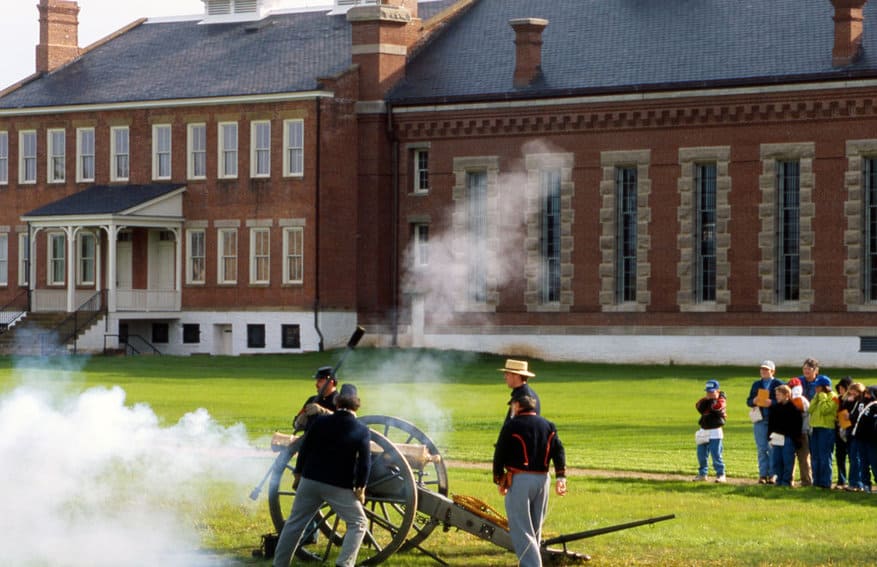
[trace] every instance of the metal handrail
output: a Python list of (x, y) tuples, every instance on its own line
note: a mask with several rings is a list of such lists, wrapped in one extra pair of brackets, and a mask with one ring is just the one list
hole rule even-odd
[(155, 347), (155, 346), (140, 335), (127, 335), (126, 340), (122, 341), (121, 339), (121, 335), (115, 334), (104, 334), (104, 352), (107, 352), (107, 338), (112, 337), (119, 339), (119, 344), (125, 344), (125, 352), (126, 356), (132, 354), (144, 354), (131, 343), (131, 339), (137, 339), (155, 354), (160, 355), (163, 353)]
[(0, 308), (0, 334), (4, 333), (23, 315), (28, 312), (30, 303), (30, 289), (25, 289), (20, 292), (8, 303)]
[[(41, 348), (44, 354), (48, 354), (47, 350), (51, 350), (52, 342), (56, 348), (63, 346), (73, 338), (73, 353), (77, 353), (77, 340), (79, 332), (93, 323), (99, 316), (107, 314), (106, 290), (102, 290), (95, 293), (80, 305), (77, 310), (72, 313), (58, 324), (51, 333), (45, 333), (41, 335)], [(53, 334), (56, 340), (51, 340)]]

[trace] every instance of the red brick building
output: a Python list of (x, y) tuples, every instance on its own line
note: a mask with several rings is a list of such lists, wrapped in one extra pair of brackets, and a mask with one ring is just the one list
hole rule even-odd
[[(31, 309), (72, 310), (96, 292), (105, 293), (109, 311), (98, 335), (143, 334), (166, 353), (288, 352), (338, 345), (358, 321), (378, 343), (465, 349), (584, 360), (750, 364), (765, 357), (796, 366), (805, 356), (817, 356), (828, 366), (877, 364), (877, 276), (877, 104), (877, 7), (862, 0), (778, 0), (745, 11), (719, 0), (687, 5), (589, 1), (479, 0), (340, 2), (330, 11), (267, 11), (268, 2), (206, 2), (207, 15), (197, 20), (140, 22), (84, 50), (51, 37), (53, 30), (76, 24), (70, 3), (44, 0), (38, 74), (0, 96), (0, 174), (6, 133), (7, 180), (0, 188), (7, 254), (6, 298), (31, 290)], [(83, 137), (94, 163), (93, 177), (80, 176)]]

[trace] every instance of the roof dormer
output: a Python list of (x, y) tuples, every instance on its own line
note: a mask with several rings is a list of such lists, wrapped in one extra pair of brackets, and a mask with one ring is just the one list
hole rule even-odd
[(270, 10), (271, 0), (202, 0), (205, 5), (205, 16), (204, 23), (232, 22), (239, 21), (258, 20), (265, 16)]

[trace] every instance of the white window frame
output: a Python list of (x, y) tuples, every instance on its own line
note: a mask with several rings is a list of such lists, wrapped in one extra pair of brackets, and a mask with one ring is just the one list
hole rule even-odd
[[(202, 285), (206, 283), (206, 231), (203, 229), (188, 229), (187, 233), (186, 248), (187, 252), (186, 267), (186, 283), (192, 285)], [(201, 242), (196, 246), (196, 238)], [(196, 270), (196, 265), (201, 268)]]
[[(238, 231), (234, 228), (225, 228), (217, 230), (217, 284), (229, 285), (237, 283), (238, 260)], [(226, 235), (233, 237), (234, 250), (230, 251), (226, 249)], [(226, 269), (227, 265), (230, 269)], [(234, 272), (230, 274), (227, 272)]]
[(271, 171), (271, 124), (270, 120), (251, 121), (251, 137), (250, 174), (251, 178), (265, 178), (270, 177)]
[(270, 235), (270, 228), (250, 228), (250, 284), (270, 284), (270, 244), (271, 240)]
[[(218, 177), (221, 179), (233, 179), (238, 177), (239, 166), (238, 162), (239, 158), (239, 131), (237, 122), (219, 122), (217, 135), (218, 141)], [(233, 127), (234, 139), (232, 143), (230, 134)], [(234, 166), (232, 171), (230, 166)], [(228, 163), (229, 167), (225, 167)]]
[(304, 173), (304, 120), (299, 119), (284, 120), (283, 127), (283, 172), (284, 177), (303, 177)]
[(303, 284), (304, 262), (304, 227), (298, 227), (285, 227), (283, 233), (283, 284)]
[[(418, 148), (413, 151), (413, 192), (416, 194), (425, 194), (429, 192), (429, 148)], [(422, 168), (420, 163), (422, 155), (426, 155), (426, 167)]]
[(8, 131), (0, 131), (0, 185), (7, 185), (9, 180), (8, 174), (9, 170), (9, 140)]
[(192, 123), (187, 125), (187, 179), (206, 179), (207, 173), (207, 129), (205, 123)]
[(30, 238), (28, 232), (23, 232), (18, 234), (18, 282), (19, 286), (25, 287), (29, 284), (30, 268)]
[(154, 124), (152, 128), (152, 178), (155, 180), (167, 180), (172, 178), (172, 128), (170, 124)]
[(4, 232), (5, 233), (0, 233), (0, 286), (7, 287), (9, 283), (9, 249), (8, 245), (9, 241), (9, 234)]
[[(131, 158), (130, 151), (130, 132), (127, 126), (110, 127), (110, 177), (111, 181), (128, 181), (130, 177)], [(118, 147), (123, 144), (125, 147)]]
[[(46, 135), (47, 143), (47, 183), (64, 183), (66, 180), (66, 131), (62, 128), (55, 128), (51, 129), (47, 129)], [(60, 167), (60, 175), (56, 175), (56, 162)], [(55, 139), (60, 134), (60, 140)]]
[[(96, 260), (97, 240), (95, 235), (90, 232), (81, 232), (77, 234), (76, 249), (78, 253), (77, 266), (77, 285), (94, 285), (96, 276)], [(90, 271), (90, 277), (85, 276)], [(86, 243), (90, 241), (90, 246)]]
[[(23, 130), (19, 132), (19, 184), (35, 184), (37, 180), (37, 134), (36, 130)], [(32, 141), (32, 155), (27, 147), (26, 139)], [(28, 166), (32, 165), (32, 176), (28, 174)]]
[(429, 250), (429, 223), (414, 223), (412, 227), (412, 240), (414, 265), (415, 269), (428, 266)]
[[(92, 127), (85, 127), (76, 129), (76, 182), (94, 182), (96, 165), (95, 154), (95, 129)], [(84, 136), (90, 135), (88, 148), (84, 142)], [(87, 175), (86, 161), (90, 164), (90, 175)]]
[[(48, 286), (60, 286), (65, 285), (66, 279), (66, 235), (62, 232), (51, 232), (47, 234), (47, 271), (46, 276)], [(55, 255), (55, 243), (59, 241), (61, 245), (59, 251), (60, 255)], [(55, 276), (60, 274), (60, 280)], [(56, 268), (60, 269), (56, 275)]]

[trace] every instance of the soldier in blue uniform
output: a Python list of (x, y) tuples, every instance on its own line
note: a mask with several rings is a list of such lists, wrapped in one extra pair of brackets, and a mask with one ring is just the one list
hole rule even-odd
[(565, 495), (567, 490), (565, 474), (565, 451), (553, 423), (536, 414), (536, 399), (525, 395), (511, 401), (513, 417), (506, 421), (501, 430), (493, 458), (493, 471), (494, 481), (499, 487), (499, 492), (503, 495), (512, 543), (521, 567), (542, 567), (540, 546), (542, 527), (547, 510), (550, 484), (549, 461), (553, 462), (556, 476), (555, 491), (560, 496)]
[(311, 423), (302, 443), (294, 473), (297, 490), (290, 515), (283, 527), (275, 550), (274, 567), (288, 567), (292, 553), (299, 545), (308, 524), (324, 502), (328, 503), (339, 517), (346, 522), (347, 530), (335, 564), (342, 567), (353, 567), (367, 528), (367, 520), (363, 506), (365, 499), (365, 488), (370, 470), (370, 434), (368, 428), (357, 420), (356, 415), (360, 402), (356, 388), (350, 384), (344, 384), (336, 400), (337, 408), (333, 414), (319, 416)]
[(333, 412), (336, 408), (336, 401), (338, 396), (337, 381), (331, 366), (319, 367), (314, 376), (317, 393), (308, 398), (295, 418), (293, 426), (296, 432), (307, 430), (309, 423), (314, 416), (327, 414)]

